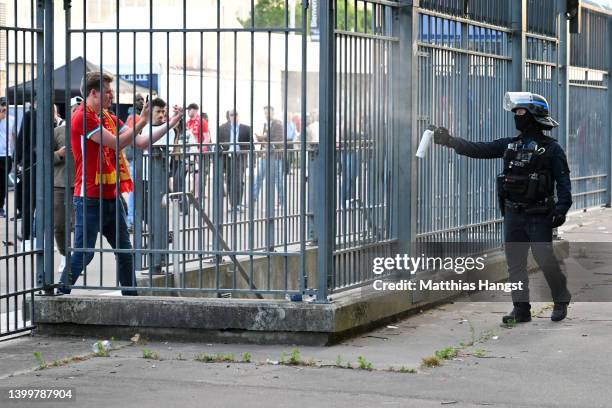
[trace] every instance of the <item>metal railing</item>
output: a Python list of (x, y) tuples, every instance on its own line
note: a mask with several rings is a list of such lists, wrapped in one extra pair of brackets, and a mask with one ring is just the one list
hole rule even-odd
[[(611, 203), (610, 156), (612, 92), (609, 85), (611, 16), (590, 8), (583, 10), (582, 33), (566, 35), (565, 1), (341, 0), (319, 3), (318, 22), (307, 28), (311, 2), (297, 2), (294, 25), (289, 0), (280, 5), (280, 17), (269, 20), (257, 12), (256, 1), (237, 2), (242, 19), (227, 13), (233, 2), (162, 2), (124, 11), (121, 1), (105, 2), (107, 14), (91, 13), (92, 1), (65, 1), (66, 69), (56, 76), (53, 43), (53, 1), (30, 3), (29, 27), (21, 17), (0, 28), (7, 56), (5, 93), (11, 111), (23, 116), (25, 102), (33, 103), (32, 90), (37, 88), (36, 138), (39, 167), (21, 178), (36, 182), (34, 202), (37, 244), (28, 252), (16, 240), (25, 221), (0, 219), (3, 238), (16, 244), (0, 251), (2, 313), (12, 312), (0, 335), (30, 327), (11, 323), (24, 298), (43, 288), (49, 291), (58, 286), (57, 256), (53, 249), (53, 164), (51, 102), (53, 97), (68, 120), (65, 141), (69, 158), (80, 148), (70, 137), (88, 122), (72, 123), (68, 107), (79, 90), (73, 87), (87, 70), (112, 74), (113, 103), (105, 108), (117, 114), (116, 134), (125, 122), (137, 120), (136, 95), (162, 98), (171, 117), (175, 104), (185, 111), (192, 102), (200, 106), (198, 116), (185, 112), (175, 137), (161, 145), (132, 142), (130, 147), (147, 151), (133, 156), (134, 194), (122, 197), (120, 181), (116, 183), (111, 205), (77, 221), (80, 228), (114, 214), (106, 227), (109, 236), (123, 234), (122, 210), (133, 223), (126, 247), (113, 248), (97, 235), (94, 244), (77, 246), (71, 232), (71, 184), (65, 188), (65, 240), (71, 253), (94, 258), (73, 287), (79, 290), (140, 290), (146, 293), (191, 295), (281, 297), (286, 294), (310, 293), (324, 302), (327, 294), (365, 285), (373, 279), (372, 258), (410, 251), (413, 243), (472, 242), (477, 250), (497, 248), (503, 241), (493, 176), (501, 169), (501, 161), (473, 161), (434, 147), (423, 161), (414, 158), (414, 148), (427, 124), (447, 126), (453, 134), (479, 142), (515, 135), (510, 116), (501, 109), (503, 94), (509, 90), (529, 90), (546, 96), (561, 127), (552, 133), (566, 150), (573, 180), (574, 209)], [(170, 120), (151, 111), (147, 129)], [(20, 194), (11, 195), (8, 207), (9, 217), (15, 216), (15, 200)], [(131, 281), (118, 275), (132, 261)], [(62, 75), (66, 82), (60, 90), (51, 80)], [(93, 160), (101, 171), (98, 151), (84, 160)], [(24, 156), (33, 157), (33, 146), (21, 148)], [(117, 168), (122, 163), (119, 155), (109, 153)], [(200, 114), (208, 111), (207, 132)], [(274, 106), (275, 114), (266, 116), (265, 106)], [(16, 0), (8, 15), (18, 15)], [(193, 22), (192, 15), (207, 17)], [(238, 111), (237, 122), (229, 117)]]
[[(443, 18), (429, 15), (425, 12), (419, 15), (417, 66), (419, 71), (417, 114), (418, 121), (417, 134), (421, 134), (430, 123), (447, 127), (453, 134), (477, 141), (485, 141), (504, 136), (511, 131), (508, 118), (501, 109), (495, 109), (509, 86), (510, 58), (509, 34), (501, 27), (497, 29), (456, 21), (451, 17)], [(444, 149), (432, 149), (427, 159), (417, 163), (418, 194), (417, 203), (417, 239), (423, 242), (447, 242), (462, 241), (488, 242), (497, 247), (501, 242), (501, 218), (497, 208), (497, 198), (492, 176), (501, 170), (501, 163), (493, 161), (476, 161), (457, 156), (454, 152)]]
[[(45, 273), (52, 261), (43, 257), (43, 243), (53, 241), (53, 228), (48, 229), (44, 221), (53, 211), (53, 187), (40, 182), (52, 171), (53, 154), (50, 145), (52, 138), (52, 111), (43, 111), (40, 106), (50, 106), (51, 94), (41, 79), (48, 78), (53, 65), (47, 49), (52, 47), (53, 26), (49, 1), (15, 1), (5, 2), (0, 27), (0, 116), (0, 236), (0, 339), (30, 330), (34, 294), (46, 287), (51, 280), (50, 275)], [(47, 28), (51, 36), (46, 35), (43, 26)]]

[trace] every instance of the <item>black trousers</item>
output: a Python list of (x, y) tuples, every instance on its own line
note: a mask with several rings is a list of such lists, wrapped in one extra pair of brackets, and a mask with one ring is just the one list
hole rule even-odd
[(0, 156), (0, 209), (4, 208), (8, 186), (7, 182), (9, 173), (10, 173), (12, 165), (12, 160), (10, 156)]
[(539, 215), (528, 215), (511, 207), (507, 206), (504, 221), (504, 230), (505, 250), (510, 282), (523, 282), (523, 290), (512, 291), (513, 302), (529, 302), (529, 281), (527, 269), (528, 252), (530, 248), (536, 262), (542, 271), (550, 288), (552, 296), (554, 302), (570, 302), (571, 295), (567, 288), (567, 280), (553, 251), (552, 238), (552, 216), (547, 214)]
[(36, 207), (36, 167), (31, 167), (23, 172), (22, 177), (22, 191), (20, 192), (22, 195), (22, 206), (21, 210), (22, 218), (22, 227), (23, 239), (27, 240), (31, 239), (31, 232), (34, 218), (33, 217)]
[(234, 208), (242, 203), (244, 187), (245, 158), (246, 157), (239, 153), (229, 153), (225, 160), (225, 164), (226, 180), (229, 199), (230, 207)]

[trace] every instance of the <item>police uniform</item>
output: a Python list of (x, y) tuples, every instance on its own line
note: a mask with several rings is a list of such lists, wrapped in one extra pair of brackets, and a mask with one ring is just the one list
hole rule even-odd
[(509, 110), (515, 112), (520, 109), (528, 110), (524, 117), (515, 116), (517, 127), (521, 132), (517, 137), (502, 138), (489, 142), (473, 142), (457, 137), (450, 136), (445, 128), (436, 128), (434, 141), (454, 149), (456, 153), (473, 158), (486, 159), (500, 158), (504, 160), (504, 171), (497, 176), (497, 188), (501, 211), (504, 216), (504, 242), (510, 282), (523, 282), (523, 289), (512, 291), (514, 310), (504, 317), (503, 322), (526, 322), (531, 320), (527, 265), (528, 251), (530, 247), (535, 260), (543, 272), (551, 291), (555, 306), (551, 319), (555, 321), (564, 319), (571, 296), (567, 288), (567, 281), (553, 252), (552, 239), (553, 228), (560, 226), (565, 220), (565, 216), (572, 204), (570, 173), (565, 153), (557, 141), (541, 132), (557, 125), (548, 115), (548, 104), (544, 98), (534, 94), (521, 93), (515, 103), (507, 103)]

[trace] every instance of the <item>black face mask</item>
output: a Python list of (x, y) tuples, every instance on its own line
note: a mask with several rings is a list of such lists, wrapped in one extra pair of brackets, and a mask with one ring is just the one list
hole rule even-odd
[(523, 115), (516, 115), (514, 116), (515, 124), (516, 129), (522, 132), (524, 132), (530, 128), (532, 127), (534, 121), (532, 119), (531, 114), (527, 113)]

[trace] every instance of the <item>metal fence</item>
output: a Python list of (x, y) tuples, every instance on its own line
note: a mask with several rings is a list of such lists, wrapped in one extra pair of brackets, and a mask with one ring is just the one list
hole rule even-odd
[[(429, 124), (435, 124), (447, 127), (454, 135), (464, 135), (475, 141), (488, 140), (509, 131), (509, 120), (500, 109), (495, 109), (509, 86), (510, 54), (508, 30), (459, 21), (449, 17), (443, 18), (421, 10), (418, 22), (418, 72), (419, 76), (417, 109), (418, 121), (417, 134), (421, 134)], [(497, 196), (490, 176), (500, 171), (500, 163), (491, 161), (476, 161), (461, 157), (446, 149), (433, 149), (428, 159), (418, 162), (417, 237), (423, 241), (450, 242), (459, 240), (468, 241), (490, 242), (497, 246), (501, 241), (501, 221), (497, 208)]]
[[(325, 179), (335, 178), (334, 248), (332, 273), (328, 280), (329, 291), (336, 291), (363, 283), (374, 276), (371, 271), (372, 257), (389, 255), (394, 238), (391, 226), (391, 202), (397, 186), (392, 183), (398, 176), (394, 168), (393, 145), (398, 142), (396, 122), (393, 117), (395, 94), (393, 87), (393, 76), (397, 68), (393, 63), (393, 56), (397, 51), (398, 38), (393, 34), (393, 12), (399, 5), (391, 1), (384, 4), (374, 1), (344, 1), (339, 1), (335, 19), (334, 36), (336, 74), (334, 80), (335, 143), (334, 166), (337, 171), (324, 175)], [(354, 14), (353, 21), (349, 17), (349, 10)]]
[(27, 331), (32, 328), (31, 318), (34, 293), (46, 287), (51, 280), (44, 274), (53, 258), (46, 259), (42, 256), (44, 242), (52, 242), (53, 230), (47, 230), (42, 220), (50, 215), (51, 209), (45, 205), (52, 193), (52, 187), (41, 182), (52, 170), (52, 162), (45, 153), (49, 146), (52, 114), (36, 108), (36, 101), (39, 106), (49, 106), (51, 94), (43, 84), (44, 79), (50, 82), (48, 65), (52, 65), (48, 51), (52, 47), (53, 27), (50, 14), (44, 12), (48, 2), (21, 1), (6, 5), (10, 12), (5, 13), (6, 20), (0, 28), (2, 55), (2, 103), (0, 107), (0, 207), (2, 214), (0, 220), (0, 338)]
[(611, 53), (609, 45), (612, 32), (609, 16), (590, 10), (584, 10), (582, 16), (582, 33), (572, 34), (570, 40), (571, 47), (570, 62), (572, 66), (568, 71), (570, 108), (568, 113), (569, 123), (567, 135), (567, 151), (572, 181), (573, 209), (579, 209), (610, 204), (611, 121), (610, 123), (610, 113), (612, 109), (611, 92), (609, 84)]
[[(544, 96), (552, 103), (554, 116), (568, 123), (567, 134), (561, 134), (557, 128), (552, 133), (566, 148), (572, 174), (574, 209), (610, 204), (609, 180), (610, 156), (610, 119), (603, 119), (604, 111), (610, 111), (610, 94), (607, 85), (610, 62), (609, 49), (601, 45), (604, 39), (610, 39), (609, 16), (590, 10), (583, 10), (582, 32), (571, 36), (571, 63), (589, 68), (567, 68), (567, 81), (562, 80), (559, 67), (564, 65), (558, 47), (567, 47), (567, 42), (560, 37), (558, 26), (565, 27), (565, 19), (559, 13), (560, 2), (527, 1), (527, 25), (517, 32), (516, 26), (521, 20), (498, 20), (497, 26), (491, 27), (492, 18), (473, 19), (458, 6), (462, 2), (427, 2), (420, 2), (428, 10), (418, 10), (418, 47), (417, 136), (431, 123), (444, 124), (452, 133), (476, 141), (487, 140), (514, 135), (514, 131), (500, 105), (503, 93), (509, 89), (516, 89), (518, 83), (512, 78), (519, 69), (524, 89)], [(466, 160), (446, 151), (433, 150), (426, 161), (418, 162), (417, 238), (423, 240), (446, 241), (480, 239), (493, 245), (501, 243), (501, 228), (493, 177), (500, 169), (500, 163)], [(567, 112), (560, 100), (565, 86), (569, 86)], [(492, 10), (509, 5), (504, 2), (490, 2)], [(515, 39), (524, 36), (524, 47), (517, 47)], [(521, 15), (508, 6), (506, 16)], [(523, 60), (525, 64), (523, 71), (517, 63)], [(520, 2), (514, 2), (513, 7), (521, 7)]]
[[(21, 163), (2, 175), (8, 218), (0, 218), (3, 246), (0, 253), (1, 336), (29, 329), (33, 292), (60, 288), (60, 259), (53, 246), (54, 220), (64, 218), (68, 274), (82, 256), (90, 262), (70, 289), (189, 296), (298, 298), (311, 295), (324, 302), (329, 294), (365, 285), (373, 279), (372, 258), (411, 251), (411, 244), (474, 242), (471, 250), (491, 250), (502, 245), (502, 227), (493, 180), (502, 162), (469, 160), (442, 149), (432, 148), (424, 161), (413, 156), (422, 131), (430, 124), (449, 127), (451, 133), (479, 142), (516, 134), (508, 115), (500, 107), (507, 90), (528, 90), (546, 96), (561, 127), (552, 133), (566, 149), (572, 174), (575, 209), (610, 204), (611, 91), (609, 86), (611, 19), (603, 10), (583, 9), (582, 33), (567, 35), (563, 0), (430, 1), (343, 0), (320, 2), (314, 25), (309, 2), (297, 2), (297, 22), (292, 24), (290, 1), (285, 1), (276, 20), (263, 19), (254, 0), (246, 3), (246, 21), (227, 17), (225, 2), (143, 2), (139, 9), (125, 9), (124, 1), (106, 2), (104, 20), (88, 1), (64, 1), (65, 38), (65, 55), (55, 54), (53, 0), (30, 2), (30, 15), (12, 1), (13, 20), (0, 28), (6, 54), (4, 94), (19, 129), (28, 109), (37, 121), (28, 120), (35, 143), (21, 144)], [(72, 182), (54, 189), (53, 99), (67, 119), (64, 141), (67, 157), (85, 153), (85, 170), (104, 175), (106, 159), (131, 174), (134, 191), (123, 190), (123, 176), (111, 180), (111, 200), (73, 200)], [(106, 72), (114, 78), (109, 90), (101, 80), (94, 93), (113, 92), (113, 103), (102, 107), (120, 117), (88, 129), (88, 120), (73, 122), (69, 107), (84, 71)], [(165, 99), (166, 106), (151, 107), (143, 132), (129, 143), (135, 152), (123, 167), (120, 140), (127, 135), (123, 121), (138, 127), (137, 93)], [(102, 127), (120, 136), (101, 150), (80, 135), (103, 137)], [(53, 69), (65, 62), (61, 87), (55, 86)], [(174, 130), (169, 131), (175, 105), (184, 111)], [(19, 240), (33, 226), (30, 247)], [(180, 22), (168, 28), (163, 22), (173, 16)], [(53, 199), (60, 190), (65, 193), (54, 210)], [(14, 217), (20, 198), (23, 220)], [(207, 19), (193, 21), (204, 6)], [(99, 237), (97, 223), (102, 223), (106, 239)], [(20, 190), (12, 191), (16, 175), (21, 182)], [(103, 193), (103, 182), (94, 182), (95, 190)], [(199, 111), (186, 110), (191, 103), (199, 104)], [(147, 79), (137, 84), (127, 82), (141, 76)], [(466, 251), (466, 246), (448, 247), (452, 251)], [(101, 120), (104, 112), (92, 112)]]

